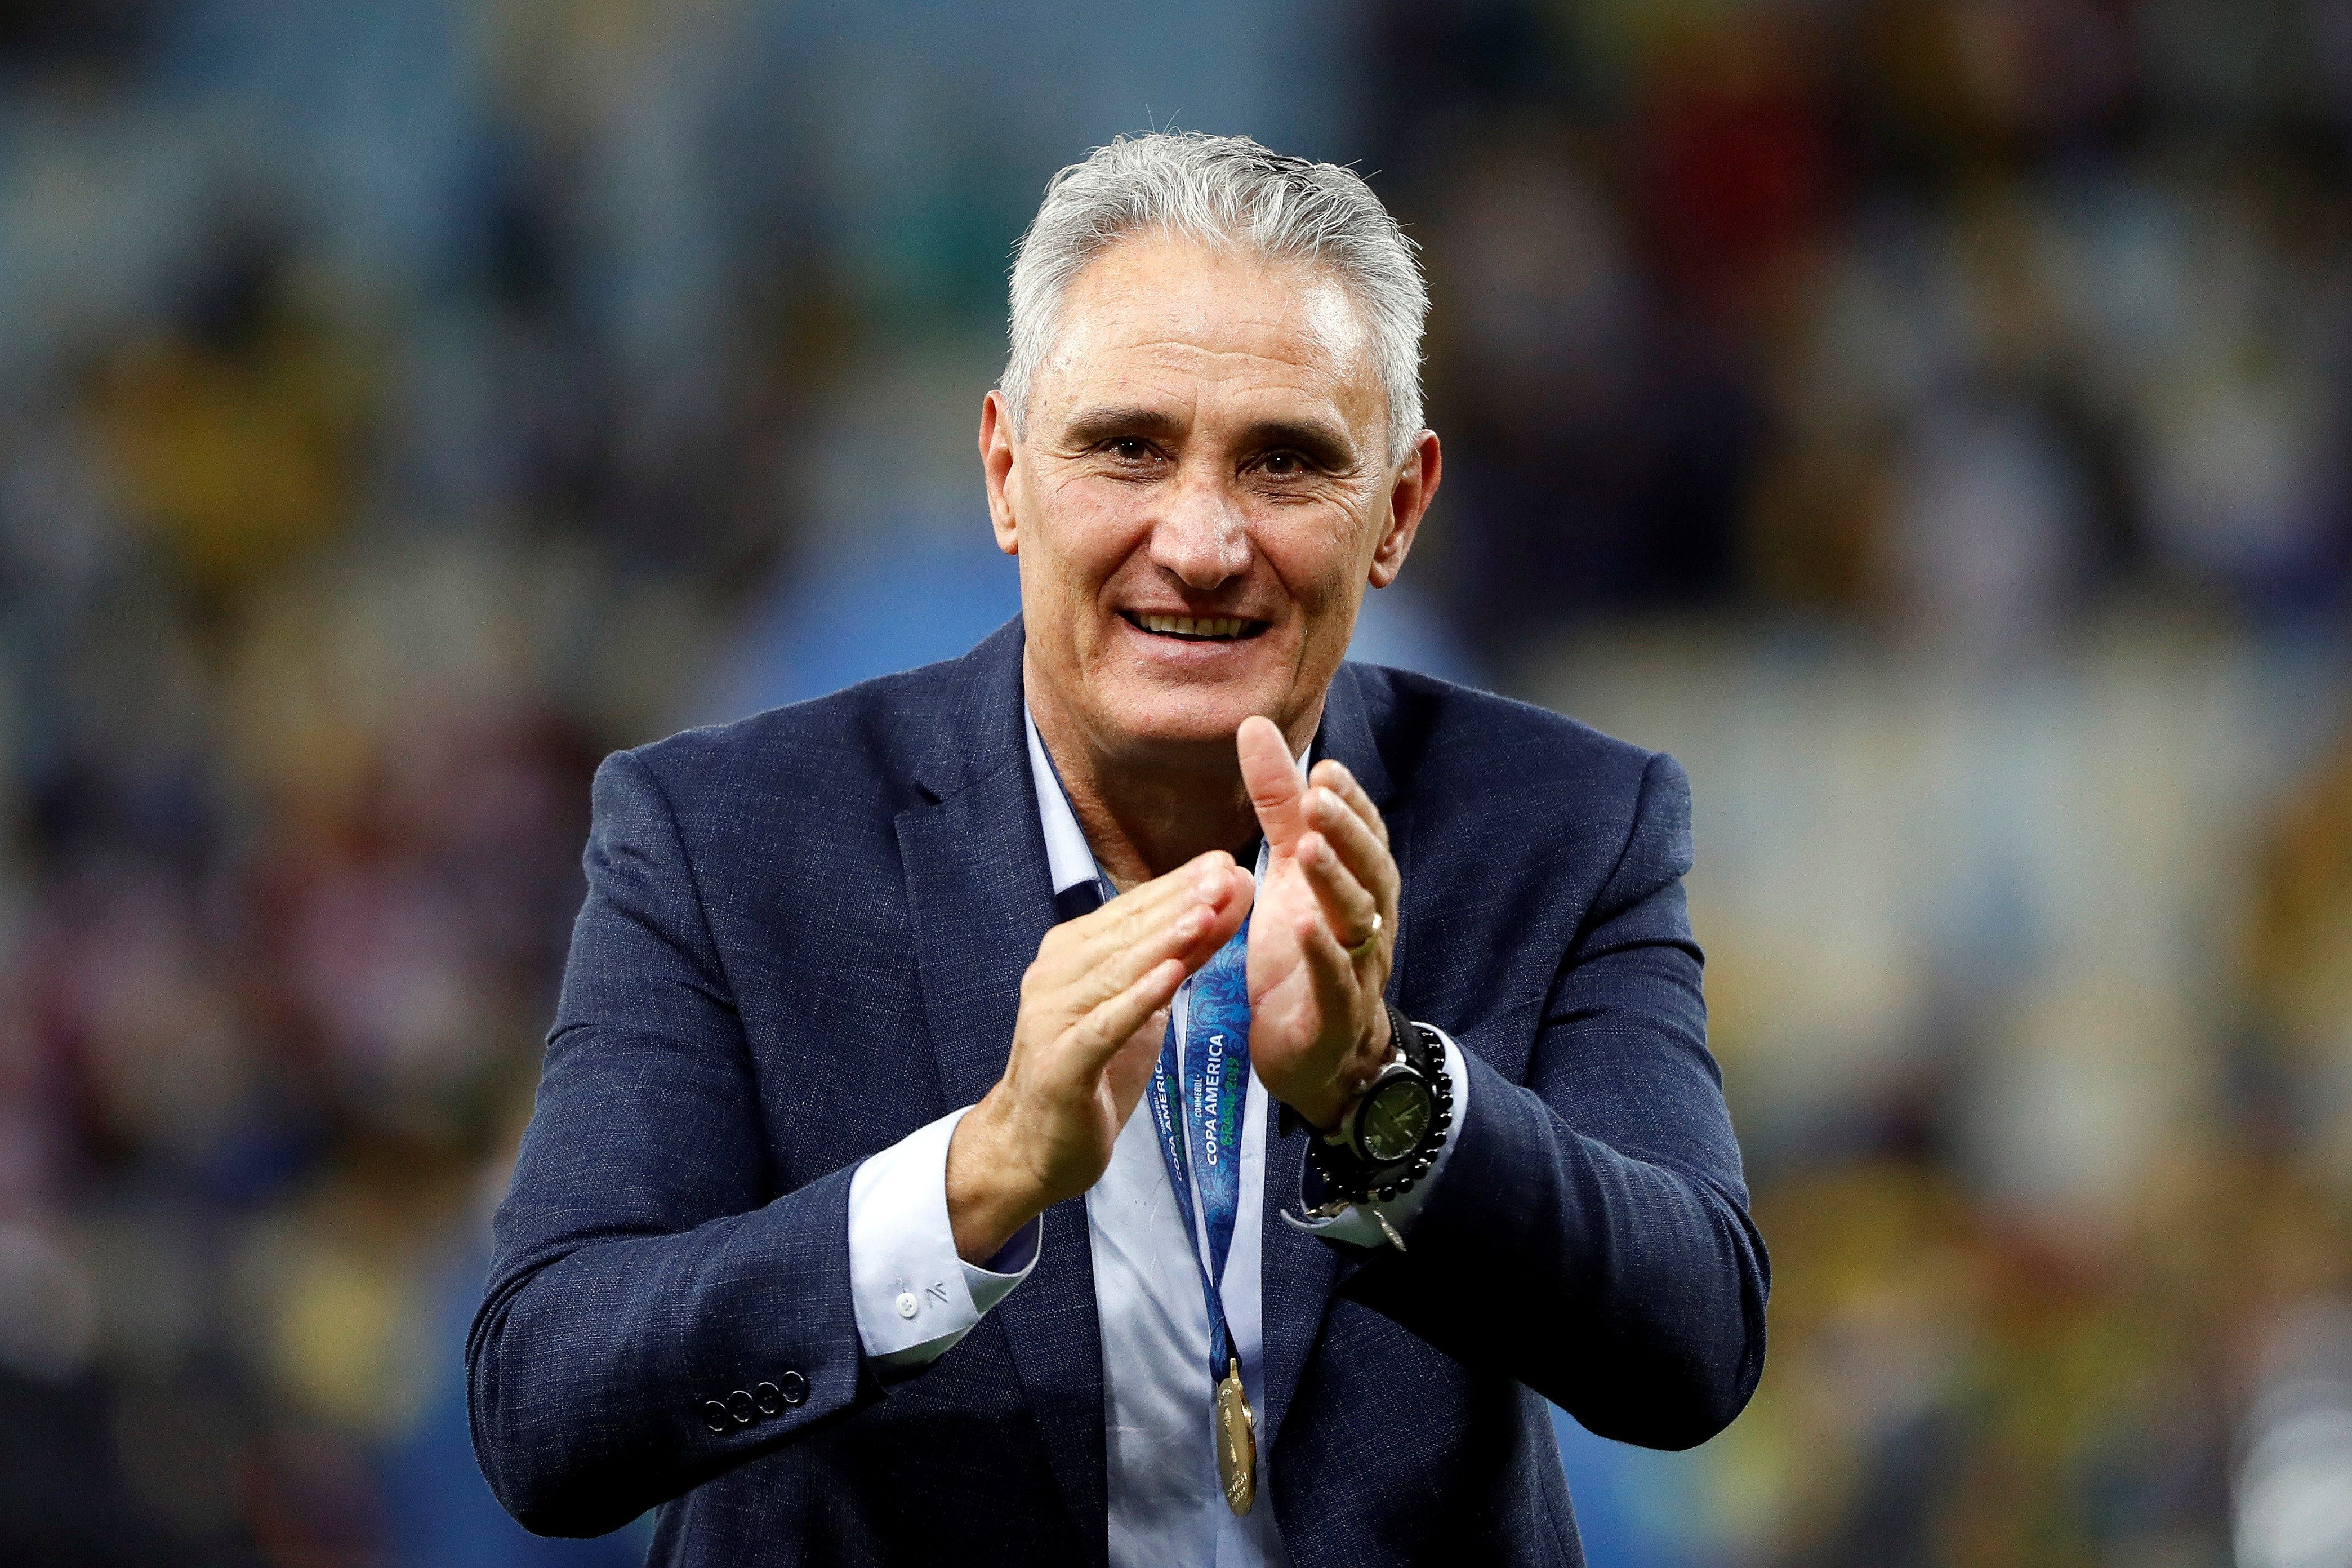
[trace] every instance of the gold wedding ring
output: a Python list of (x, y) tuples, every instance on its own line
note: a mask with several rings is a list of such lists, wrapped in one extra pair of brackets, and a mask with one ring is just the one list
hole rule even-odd
[(1360, 961), (1371, 953), (1383, 930), (1383, 918), (1376, 910), (1370, 930), (1360, 942), (1345, 949), (1351, 961)]

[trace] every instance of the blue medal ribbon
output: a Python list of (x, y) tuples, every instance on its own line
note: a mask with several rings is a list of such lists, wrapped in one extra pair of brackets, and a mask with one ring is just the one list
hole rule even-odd
[[(1246, 981), (1248, 921), (1246, 917), (1234, 936), (1179, 990), (1147, 1093), (1163, 1159), (1184, 1219), (1184, 1228), (1202, 1284), (1210, 1331), (1211, 1388), (1226, 1377), (1234, 1353), (1220, 1290), (1238, 1216), (1242, 1135), (1250, 1072), (1249, 1047), (1250, 1012)], [(1181, 1081), (1181, 1095), (1171, 1091)]]

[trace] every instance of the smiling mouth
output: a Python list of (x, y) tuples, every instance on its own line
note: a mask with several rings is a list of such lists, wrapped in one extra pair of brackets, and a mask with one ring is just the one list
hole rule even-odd
[(1258, 637), (1271, 626), (1269, 621), (1225, 617), (1200, 617), (1176, 615), (1143, 614), (1121, 611), (1122, 617), (1138, 629), (1150, 635), (1191, 641), (1242, 641)]

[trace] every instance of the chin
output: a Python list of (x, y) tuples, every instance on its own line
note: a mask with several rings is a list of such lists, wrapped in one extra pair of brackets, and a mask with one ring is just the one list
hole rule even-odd
[(1104, 710), (1112, 730), (1140, 748), (1191, 751), (1217, 748), (1230, 759), (1235, 732), (1244, 721), (1255, 714), (1285, 712), (1286, 693), (1263, 693), (1255, 687), (1175, 685), (1155, 682), (1124, 681), (1101, 693)]

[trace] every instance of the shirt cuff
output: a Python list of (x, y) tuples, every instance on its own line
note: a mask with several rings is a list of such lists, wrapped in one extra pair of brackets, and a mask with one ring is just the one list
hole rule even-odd
[(927, 1363), (950, 1349), (1033, 1270), (1038, 1256), (1043, 1215), (1030, 1221), (982, 1268), (964, 1262), (956, 1251), (946, 1200), (945, 1167), (950, 1141), (967, 1107), (927, 1125), (865, 1161), (853, 1175), (847, 1204), (848, 1259), (855, 1318), (866, 1355), (883, 1365), (903, 1367)]
[[(1301, 1226), (1325, 1238), (1370, 1247), (1388, 1246), (1388, 1237), (1373, 1215), (1377, 1211), (1401, 1237), (1408, 1232), (1444, 1173), (1465, 1124), (1471, 1078), (1463, 1051), (1444, 1031), (1424, 1024), (1444, 1040), (1446, 1047), (1444, 1070), (1453, 1092), (1452, 1122), (1446, 1142), (1439, 1148), (1429, 1173), (1407, 1191), (1384, 1203), (1360, 1204), (1331, 1218), (1304, 1220)], [(1302, 1192), (1301, 1207), (1307, 1206)]]

